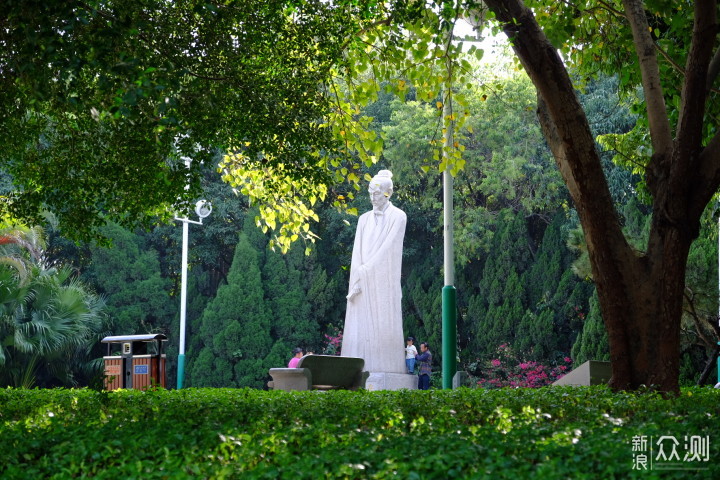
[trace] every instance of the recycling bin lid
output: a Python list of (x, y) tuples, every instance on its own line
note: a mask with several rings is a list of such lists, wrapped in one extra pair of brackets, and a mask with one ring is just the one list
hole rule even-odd
[(103, 343), (109, 343), (135, 341), (146, 341), (159, 340), (163, 341), (167, 340), (166, 335), (162, 334), (144, 334), (140, 335), (136, 335), (114, 336), (107, 336), (100, 341)]

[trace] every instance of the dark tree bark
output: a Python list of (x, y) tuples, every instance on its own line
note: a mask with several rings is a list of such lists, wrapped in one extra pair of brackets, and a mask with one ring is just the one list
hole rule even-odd
[(486, 4), (495, 14), (512, 43), (515, 53), (538, 90), (538, 114), (543, 131), (576, 207), (584, 232), (602, 312), (608, 333), (613, 376), (610, 383), (615, 390), (649, 387), (665, 392), (677, 392), (679, 388), (680, 328), (687, 257), (691, 243), (699, 234), (700, 216), (720, 183), (720, 141), (717, 136), (704, 147), (701, 142), (710, 61), (716, 32), (716, 1), (696, 1), (692, 43), (686, 66), (679, 120), (673, 135), (664, 100), (655, 48), (648, 27), (643, 3), (638, 0), (624, 0), (625, 14), (632, 31), (640, 68), (654, 153), (647, 170), (647, 182), (653, 197), (653, 215), (651, 232), (645, 254), (634, 250), (625, 239), (614, 208), (590, 127), (566, 69), (557, 52), (538, 25), (531, 11), (519, 0), (485, 0)]

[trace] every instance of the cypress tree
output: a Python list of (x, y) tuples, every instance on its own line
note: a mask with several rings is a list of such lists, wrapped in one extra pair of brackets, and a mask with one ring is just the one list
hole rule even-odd
[(513, 341), (516, 328), (520, 323), (527, 306), (527, 298), (525, 290), (520, 281), (520, 275), (525, 272), (530, 263), (529, 237), (523, 216), (509, 211), (503, 211), (502, 218), (507, 220), (493, 239), (489, 257), (485, 265), (479, 287), (480, 296), (484, 300), (486, 311), (484, 319), (479, 319), (478, 328), (476, 332), (478, 339), (476, 343), (479, 348), (478, 355), (482, 357), (495, 351), (501, 343), (509, 343)]
[(485, 336), (480, 333), (486, 331), (486, 304), (481, 295), (477, 294), (470, 297), (468, 301), (467, 314), (467, 328), (469, 339), (469, 350), (471, 351), (468, 360), (471, 361), (477, 358), (484, 358), (484, 354), (489, 354), (492, 350), (488, 351), (488, 348), (485, 342)]
[(590, 301), (590, 309), (583, 327), (582, 331), (573, 346), (571, 356), (576, 367), (589, 360), (598, 360), (605, 361), (609, 360), (609, 346), (607, 334), (600, 311), (599, 304), (596, 291), (594, 292)]
[(416, 346), (422, 341), (427, 341), (430, 345), (433, 356), (437, 361), (441, 361), (442, 329), (442, 298), (443, 278), (440, 273), (437, 255), (432, 253), (425, 257), (423, 261), (413, 266), (406, 280), (403, 281), (403, 296), (402, 301), (404, 334), (416, 337)]
[(566, 269), (559, 284), (551, 303), (556, 312), (556, 325), (555, 329), (558, 340), (558, 350), (566, 354), (570, 351), (576, 339), (583, 327), (589, 308), (589, 300), (593, 293), (595, 287), (591, 282), (580, 279), (570, 269)]
[(562, 215), (556, 215), (545, 230), (539, 247), (536, 253), (535, 260), (525, 276), (524, 281), (528, 294), (528, 301), (531, 309), (544, 299), (546, 302), (555, 293), (562, 276), (565, 267), (562, 260), (563, 253), (567, 251), (562, 236), (561, 229), (564, 219)]
[(190, 385), (197, 386), (253, 387), (262, 388), (267, 377), (267, 369), (272, 366), (266, 360), (272, 348), (270, 313), (265, 304), (261, 279), (261, 274), (257, 251), (252, 247), (246, 235), (241, 232), (239, 242), (236, 247), (233, 262), (228, 275), (228, 284), (220, 287), (215, 298), (209, 302), (200, 320), (199, 336), (204, 347), (197, 359), (190, 364)]
[(277, 252), (268, 251), (263, 269), (263, 288), (267, 304), (272, 312), (272, 326), (271, 330), (273, 339), (282, 340), (287, 344), (292, 346), (315, 350), (320, 342), (318, 324), (309, 316), (310, 308), (304, 288), (302, 273), (297, 267), (296, 256), (304, 254), (300, 248), (294, 248), (284, 255)]
[(168, 278), (162, 278), (158, 253), (153, 249), (143, 248), (141, 237), (115, 224), (108, 224), (101, 232), (113, 241), (113, 248), (91, 246), (92, 261), (82, 276), (83, 280), (94, 286), (97, 291), (106, 298), (106, 312), (114, 321), (114, 335), (142, 334), (157, 330), (167, 334), (178, 307), (174, 298), (170, 296), (171, 284)]

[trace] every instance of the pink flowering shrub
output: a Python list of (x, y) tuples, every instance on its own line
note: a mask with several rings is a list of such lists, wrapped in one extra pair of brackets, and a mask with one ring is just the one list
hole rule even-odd
[(477, 383), (479, 387), (488, 388), (515, 387), (535, 388), (549, 385), (563, 376), (572, 365), (572, 359), (566, 356), (554, 366), (549, 366), (533, 361), (521, 361), (509, 345), (503, 344), (497, 348), (497, 358), (494, 358), (480, 367)]
[(323, 355), (335, 355), (339, 356), (341, 353), (342, 338), (343, 336), (342, 331), (336, 327), (332, 327), (332, 331), (328, 334), (324, 334), (326, 344), (323, 349)]

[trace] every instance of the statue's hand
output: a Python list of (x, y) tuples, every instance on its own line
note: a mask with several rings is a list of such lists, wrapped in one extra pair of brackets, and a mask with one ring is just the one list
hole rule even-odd
[(356, 288), (353, 288), (347, 296), (346, 295), (347, 300), (351, 300), (358, 295), (361, 291), (359, 287), (354, 287)]

